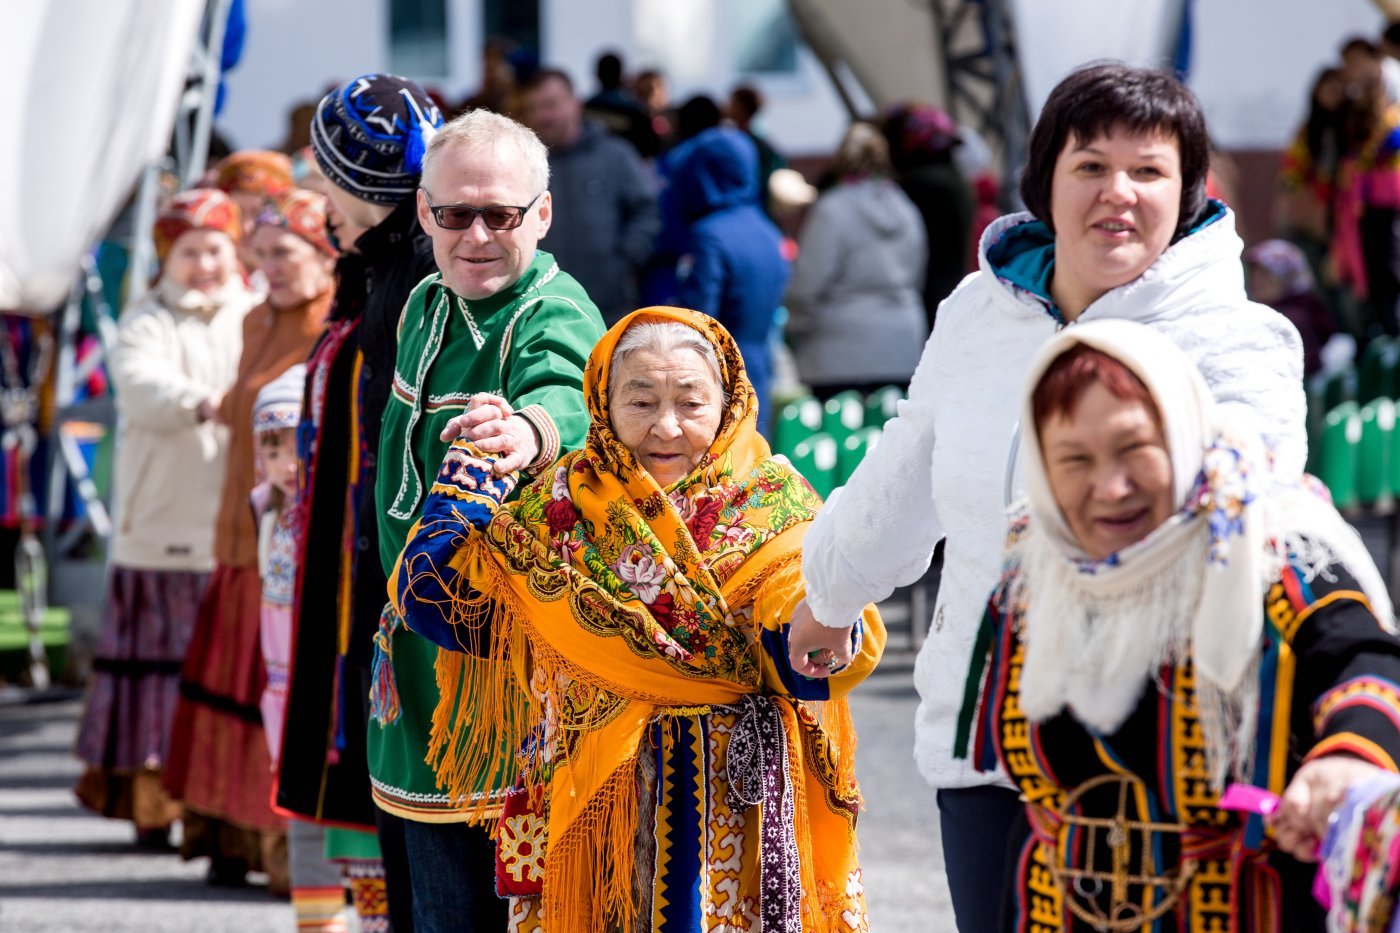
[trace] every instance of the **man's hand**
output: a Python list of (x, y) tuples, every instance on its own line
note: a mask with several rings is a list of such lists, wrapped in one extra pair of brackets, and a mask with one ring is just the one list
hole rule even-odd
[(790, 666), (794, 672), (811, 678), (826, 678), (848, 665), (852, 659), (852, 625), (838, 629), (825, 626), (817, 622), (804, 598), (794, 609), (788, 637)]
[(492, 468), (497, 475), (504, 475), (523, 469), (533, 462), (540, 452), (539, 441), (534, 428), (525, 418), (516, 415), (511, 404), (499, 396), (487, 393), (472, 395), (467, 411), (446, 423), (440, 439), (449, 442), (460, 436), (473, 441), (482, 452), (501, 455)]
[(1325, 836), (1331, 814), (1340, 804), (1349, 788), (1382, 772), (1377, 766), (1351, 756), (1338, 754), (1325, 756), (1306, 762), (1296, 773), (1285, 790), (1279, 808), (1268, 820), (1279, 847), (1301, 861), (1314, 863), (1317, 859), (1317, 850)]

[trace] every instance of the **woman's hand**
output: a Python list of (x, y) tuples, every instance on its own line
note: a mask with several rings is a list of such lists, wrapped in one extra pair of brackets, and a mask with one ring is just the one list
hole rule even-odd
[(1317, 861), (1317, 851), (1325, 835), (1331, 815), (1340, 804), (1348, 789), (1380, 773), (1382, 769), (1363, 760), (1346, 755), (1339, 754), (1324, 756), (1307, 762), (1299, 769), (1285, 790), (1279, 807), (1268, 820), (1279, 847), (1301, 861), (1313, 862)]
[(804, 599), (798, 603), (791, 618), (788, 639), (790, 666), (795, 673), (814, 678), (827, 678), (849, 664), (852, 659), (852, 625), (838, 629), (825, 626), (817, 621)]
[(504, 475), (523, 469), (534, 461), (540, 452), (539, 441), (532, 425), (524, 418), (516, 415), (512, 406), (504, 398), (488, 393), (479, 393), (472, 396), (466, 411), (448, 422), (441, 434), (441, 439), (449, 442), (460, 436), (470, 440), (483, 452), (501, 455), (492, 468), (497, 475)]

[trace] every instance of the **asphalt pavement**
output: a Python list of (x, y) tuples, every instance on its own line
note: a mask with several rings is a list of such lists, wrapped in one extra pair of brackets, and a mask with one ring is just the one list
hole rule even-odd
[[(71, 752), (81, 701), (72, 693), (42, 702), (26, 702), (20, 693), (0, 699), (0, 931), (7, 933), (261, 933), (289, 933), (296, 928), (289, 904), (272, 899), (259, 883), (244, 889), (211, 888), (204, 883), (205, 861), (183, 862), (174, 854), (150, 854), (134, 849), (130, 824), (100, 818), (79, 807), (70, 791), (80, 769)], [(859, 826), (864, 877), (874, 933), (937, 933), (954, 930), (938, 841), (933, 794), (917, 775), (911, 756), (915, 694), (911, 683), (912, 654), (900, 648), (901, 634), (893, 635), (896, 645), (878, 671), (853, 694), (852, 704), (859, 735), (858, 772), (868, 804)]]

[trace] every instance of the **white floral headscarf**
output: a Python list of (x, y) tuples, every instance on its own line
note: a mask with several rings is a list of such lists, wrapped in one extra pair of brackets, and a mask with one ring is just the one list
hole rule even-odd
[[(1128, 585), (1149, 574), (1160, 574), (1187, 537), (1197, 539), (1204, 521), (1209, 567), (1191, 637), (1192, 656), (1200, 673), (1226, 690), (1234, 690), (1255, 652), (1263, 626), (1263, 528), (1255, 509), (1259, 476), (1267, 473), (1266, 455), (1256, 433), (1224, 430), (1209, 388), (1191, 360), (1167, 338), (1144, 325), (1114, 319), (1066, 327), (1041, 350), (1028, 373), (1023, 405), (1021, 455), (1032, 521), (1081, 572), (1101, 578), (1105, 587)], [(1031, 400), (1035, 386), (1056, 359), (1081, 343), (1101, 351), (1126, 365), (1144, 383), (1158, 408), (1171, 462), (1175, 515), (1141, 541), (1103, 561), (1088, 561), (1065, 520), (1052, 493), (1034, 423)]]
[[(1030, 367), (1023, 399), (1021, 466), (1027, 489), (1025, 531), (1011, 541), (1012, 558), (1021, 565), (1019, 598), (1026, 600), (1023, 634), (1027, 648), (1020, 701), (1030, 719), (1042, 721), (1068, 707), (1085, 723), (1105, 733), (1114, 732), (1134, 709), (1149, 674), (1159, 665), (1191, 657), (1198, 675), (1197, 697), (1213, 781), (1223, 783), (1230, 771), (1247, 774), (1257, 716), (1257, 666), (1264, 623), (1264, 595), (1290, 560), (1310, 578), (1340, 563), (1359, 581), (1382, 625), (1393, 630), (1393, 611), (1384, 583), (1358, 535), (1307, 482), (1278, 483), (1271, 474), (1268, 454), (1255, 427), (1221, 411), (1191, 360), (1167, 338), (1146, 326), (1124, 321), (1102, 321), (1068, 327), (1047, 343)], [(1080, 343), (1099, 350), (1126, 365), (1144, 383), (1159, 412), (1172, 467), (1174, 515), (1140, 541), (1103, 560), (1091, 560), (1080, 547), (1054, 499), (1034, 423), (1031, 398), (1036, 385), (1057, 358)]]

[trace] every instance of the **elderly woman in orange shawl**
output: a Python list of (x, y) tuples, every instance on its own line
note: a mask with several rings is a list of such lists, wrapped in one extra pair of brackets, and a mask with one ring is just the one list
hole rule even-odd
[(788, 661), (788, 618), (804, 592), (799, 559), (801, 540), (821, 500), (787, 462), (774, 458), (755, 428), (756, 402), (736, 345), (721, 324), (697, 312), (652, 307), (629, 315), (605, 335), (590, 357), (583, 388), (593, 421), (583, 450), (567, 454), (505, 505), (516, 477), (496, 475), (491, 463), (501, 454), (490, 425), (511, 412), (505, 400), (482, 396), (449, 430), (465, 429), (450, 448), (389, 588), (407, 625), (445, 648), (437, 667), (444, 698), (434, 722), (434, 761), (447, 792), (482, 801), (481, 816), (493, 816), (479, 791), (507, 769), (513, 782), (498, 823), (498, 892), (512, 899), (513, 930), (674, 932), (703, 930), (842, 931), (868, 929), (854, 836), (860, 796), (853, 774), (854, 733), (844, 695), (871, 672), (883, 651), (884, 628), (873, 606), (852, 622), (853, 662), (828, 671), (820, 654), (794, 672)]

